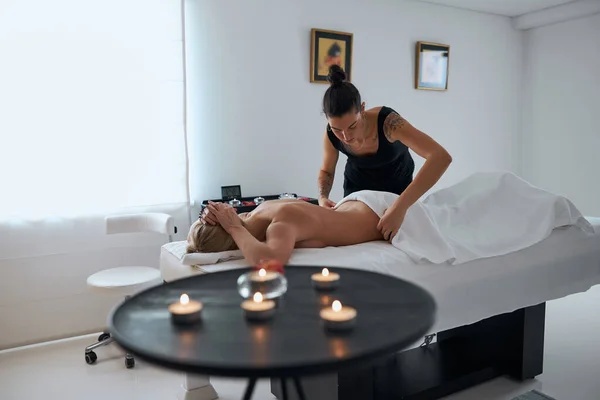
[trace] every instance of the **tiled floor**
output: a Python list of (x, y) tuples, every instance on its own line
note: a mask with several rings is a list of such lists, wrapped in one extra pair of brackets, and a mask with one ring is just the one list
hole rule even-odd
[[(49, 399), (72, 400), (161, 400), (174, 399), (183, 379), (179, 373), (158, 369), (138, 361), (134, 369), (127, 370), (120, 352), (113, 346), (98, 349), (99, 360), (96, 365), (90, 366), (84, 363), (83, 349), (96, 339), (92, 336), (36, 347), (0, 353), (0, 400), (26, 400)], [(500, 400), (509, 399), (534, 388), (560, 400), (600, 400), (600, 285), (587, 292), (548, 303), (547, 316), (545, 373), (537, 379), (523, 384), (502, 378), (450, 397), (445, 400)], [(213, 386), (224, 400), (241, 399), (246, 382), (237, 380), (212, 378)], [(258, 383), (254, 400), (273, 400), (268, 381)]]

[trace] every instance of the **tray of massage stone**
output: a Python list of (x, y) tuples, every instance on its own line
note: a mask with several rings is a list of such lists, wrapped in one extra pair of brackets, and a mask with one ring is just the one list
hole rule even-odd
[(227, 200), (223, 199), (217, 199), (205, 200), (202, 202), (199, 217), (200, 217), (205, 207), (208, 205), (209, 201), (216, 203), (227, 203), (231, 205), (236, 209), (237, 213), (242, 213), (252, 211), (263, 202), (268, 200), (285, 199), (294, 199), (303, 200), (318, 205), (318, 199), (303, 196), (299, 196), (294, 193), (282, 193), (282, 194), (254, 196), (248, 197), (241, 197), (238, 199)]

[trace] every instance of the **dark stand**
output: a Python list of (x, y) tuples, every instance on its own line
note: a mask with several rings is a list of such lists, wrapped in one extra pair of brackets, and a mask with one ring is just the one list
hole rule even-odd
[[(382, 274), (353, 269), (328, 267), (342, 276), (343, 284), (333, 292), (322, 293), (314, 289), (311, 279), (313, 273), (320, 272), (322, 267), (308, 266), (285, 266), (285, 273), (288, 283), (288, 290), (278, 303), (276, 313), (270, 320), (259, 323), (247, 321), (240, 306), (242, 299), (237, 289), (237, 279), (250, 268), (225, 271), (181, 279), (147, 289), (126, 300), (113, 309), (109, 318), (109, 327), (112, 335), (120, 346), (143, 360), (163, 367), (195, 374), (249, 378), (243, 399), (251, 400), (257, 378), (268, 378), (276, 380), (281, 398), (314, 399), (309, 392), (304, 393), (300, 378), (358, 369), (360, 376), (367, 365), (378, 362), (382, 358), (406, 348), (429, 332), (434, 323), (436, 307), (433, 297), (422, 288), (409, 282)], [(320, 309), (330, 306), (335, 299), (358, 310), (357, 322), (351, 331), (342, 333), (327, 331), (319, 315)], [(179, 326), (172, 323), (168, 305), (178, 300), (181, 293), (187, 293), (190, 297), (203, 303), (202, 319), (194, 324)], [(341, 375), (342, 379), (354, 379), (355, 373), (351, 375)]]
[[(281, 394), (279, 398), (286, 400), (291, 399), (288, 396), (288, 392), (286, 378), (271, 378), (277, 380)], [(299, 378), (294, 376), (293, 380), (297, 396), (292, 398), (297, 398), (300, 400), (307, 400), (305, 393)], [(252, 396), (255, 386), (257, 378), (250, 378), (244, 395), (243, 400), (251, 400)]]
[[(503, 375), (508, 375), (519, 380), (531, 379), (543, 372), (543, 360), (545, 313), (545, 302), (510, 313), (498, 315), (473, 324), (438, 333), (435, 343), (394, 354), (366, 368), (340, 371), (336, 374), (319, 376), (302, 379), (308, 397), (312, 400), (383, 400), (402, 399), (406, 400), (437, 399)], [(284, 399), (279, 380), (272, 379), (271, 383), (272, 393), (279, 399)], [(299, 398), (289, 395), (288, 400)]]

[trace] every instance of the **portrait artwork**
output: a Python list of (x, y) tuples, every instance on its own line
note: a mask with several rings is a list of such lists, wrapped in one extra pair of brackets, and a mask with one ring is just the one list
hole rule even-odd
[(310, 76), (310, 81), (317, 83), (327, 83), (327, 77), (330, 65), (337, 64), (345, 71), (349, 81), (351, 80), (352, 64), (352, 43), (353, 35), (352, 33), (332, 31), (313, 28), (311, 31), (311, 53)]

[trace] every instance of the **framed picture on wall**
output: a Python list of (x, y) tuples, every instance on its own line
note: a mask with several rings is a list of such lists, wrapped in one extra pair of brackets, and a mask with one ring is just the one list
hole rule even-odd
[(450, 46), (443, 44), (419, 41), (416, 45), (416, 59), (415, 82), (415, 88), (423, 90), (433, 90), (444, 91), (448, 89), (448, 76), (449, 68)]
[(310, 75), (310, 82), (319, 83), (328, 83), (327, 78), (329, 67), (333, 64), (338, 64), (346, 73), (348, 81), (351, 81), (353, 48), (353, 33), (342, 32), (312, 28), (311, 33)]

